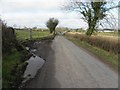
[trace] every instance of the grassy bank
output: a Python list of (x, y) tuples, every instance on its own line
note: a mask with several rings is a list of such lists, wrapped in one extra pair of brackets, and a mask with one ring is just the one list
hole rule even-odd
[(11, 53), (7, 53), (7, 54), (3, 56), (2, 65), (2, 82), (3, 80), (2, 85), (2, 87), (5, 88), (18, 88), (18, 87), (21, 83), (21, 82), (23, 79), (23, 77), (22, 77), (24, 73), (25, 68), (26, 70), (27, 62), (25, 62), (27, 59), (26, 55), (27, 57), (29, 53), (25, 50), (24, 50), (20, 52), (18, 51), (14, 48), (15, 49), (12, 49)]
[(2, 69), (3, 79), (2, 77), (3, 81), (2, 79), (3, 83), (3, 88), (6, 87), (6, 88), (10, 87), (10, 82), (15, 80), (15, 78), (12, 74), (11, 76), (11, 73), (14, 67), (14, 65), (18, 64), (16, 63), (20, 64), (20, 53), (15, 50), (14, 49), (11, 53), (3, 57), (2, 66), (3, 64), (3, 71)]
[(15, 78), (11, 73), (14, 68), (14, 67), (16, 64), (20, 64), (21, 63), (20, 58), (20, 53), (14, 49), (13, 51), (12, 49), (12, 52), (3, 57), (2, 66), (3, 64), (2, 68), (3, 67), (2, 73), (3, 77), (2, 80), (3, 78), (2, 82), (3, 80), (3, 88), (9, 88), (11, 84), (10, 83), (15, 80)]
[(91, 53), (99, 58), (104, 62), (111, 66), (113, 68), (117, 70), (118, 68), (118, 55), (115, 54), (102, 49), (89, 44), (90, 43), (84, 42), (86, 41), (81, 41), (80, 39), (69, 36), (64, 36), (71, 41), (78, 46), (79, 46), (85, 49)]

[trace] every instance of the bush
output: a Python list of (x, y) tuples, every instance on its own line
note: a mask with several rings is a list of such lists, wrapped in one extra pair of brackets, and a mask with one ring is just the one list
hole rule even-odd
[(7, 27), (7, 26), (3, 24), (2, 31), (2, 50), (3, 54), (8, 53), (10, 53), (13, 47), (14, 49), (14, 47), (19, 51), (20, 51), (24, 50), (23, 46), (18, 42), (16, 38), (15, 31), (12, 27)]
[(3, 53), (10, 52), (11, 52), (11, 50), (14, 46), (15, 41), (16, 43), (16, 38), (14, 30), (12, 27), (7, 27), (7, 26), (3, 24), (2, 31), (2, 47)]

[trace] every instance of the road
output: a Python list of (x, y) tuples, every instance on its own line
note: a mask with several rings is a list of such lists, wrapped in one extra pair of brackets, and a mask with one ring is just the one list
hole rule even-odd
[[(102, 62), (97, 58), (87, 52), (83, 49), (77, 46), (62, 36), (57, 36), (52, 42), (51, 44), (44, 45), (45, 47), (43, 48), (45, 53), (45, 49), (47, 53), (47, 55), (46, 57), (44, 53), (43, 56), (46, 60), (46, 62), (42, 69), (39, 71), (37, 76), (27, 84), (26, 88), (118, 88), (118, 73), (110, 69), (107, 65)], [(41, 51), (41, 47), (38, 47), (37, 50), (39, 50), (35, 53), (39, 55)], [(49, 46), (49, 49), (46, 48)]]

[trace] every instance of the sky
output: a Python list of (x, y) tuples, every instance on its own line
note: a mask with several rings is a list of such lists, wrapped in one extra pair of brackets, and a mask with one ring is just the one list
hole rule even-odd
[[(86, 23), (81, 19), (81, 15), (75, 12), (66, 11), (61, 9), (62, 5), (64, 5), (66, 2), (66, 0), (0, 0), (0, 14), (2, 18), (2, 19), (6, 21), (8, 26), (12, 26), (16, 24), (17, 26), (24, 27), (35, 27), (46, 28), (45, 22), (46, 23), (48, 19), (53, 17), (58, 19), (60, 22), (58, 26), (59, 27), (63, 27), (76, 28), (80, 28), (87, 29), (87, 23)], [(119, 17), (118, 16), (117, 12), (114, 13), (115, 17)]]

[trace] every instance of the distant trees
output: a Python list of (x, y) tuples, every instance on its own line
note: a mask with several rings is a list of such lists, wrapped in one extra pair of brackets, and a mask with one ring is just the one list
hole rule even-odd
[(109, 3), (104, 0), (99, 0), (99, 2), (96, 1), (96, 2), (93, 0), (88, 1), (90, 2), (81, 2), (81, 0), (71, 0), (67, 2), (70, 2), (63, 7), (67, 10), (75, 11), (79, 12), (82, 16), (82, 18), (86, 23), (87, 21), (88, 27), (86, 34), (90, 36), (91, 36), (95, 29), (96, 27), (97, 29), (97, 24), (107, 16), (107, 13), (106, 12), (114, 8), (119, 7), (117, 6), (113, 6), (107, 4)]
[(37, 29), (36, 25), (34, 28), (33, 26), (33, 30)]
[(55, 36), (55, 29), (59, 22), (58, 19), (52, 18), (51, 18), (46, 22), (46, 26), (49, 28), (50, 32), (50, 33), (54, 33)]

